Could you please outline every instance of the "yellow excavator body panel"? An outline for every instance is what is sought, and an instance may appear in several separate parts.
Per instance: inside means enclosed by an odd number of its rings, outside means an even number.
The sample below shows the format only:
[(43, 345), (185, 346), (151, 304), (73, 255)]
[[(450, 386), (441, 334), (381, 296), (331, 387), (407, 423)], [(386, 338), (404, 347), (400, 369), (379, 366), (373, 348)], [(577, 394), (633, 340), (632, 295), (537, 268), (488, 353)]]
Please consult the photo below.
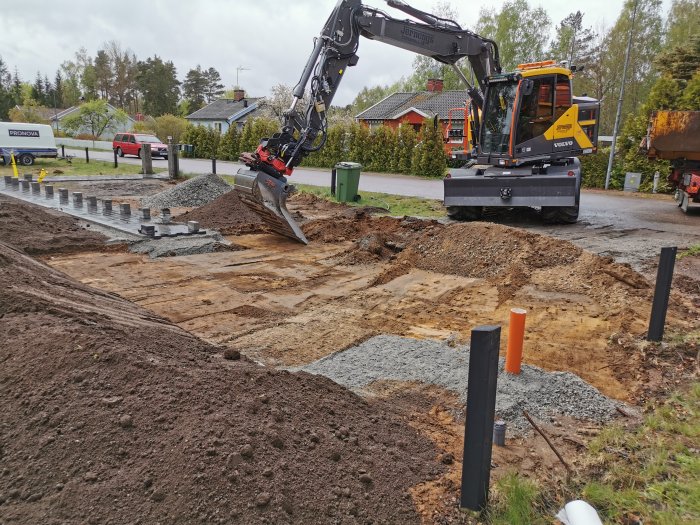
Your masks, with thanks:
[(544, 138), (549, 141), (572, 138), (576, 141), (580, 148), (584, 149), (593, 148), (593, 145), (589, 138), (583, 130), (578, 120), (578, 104), (574, 104), (558, 119), (557, 119), (551, 127), (545, 131)]

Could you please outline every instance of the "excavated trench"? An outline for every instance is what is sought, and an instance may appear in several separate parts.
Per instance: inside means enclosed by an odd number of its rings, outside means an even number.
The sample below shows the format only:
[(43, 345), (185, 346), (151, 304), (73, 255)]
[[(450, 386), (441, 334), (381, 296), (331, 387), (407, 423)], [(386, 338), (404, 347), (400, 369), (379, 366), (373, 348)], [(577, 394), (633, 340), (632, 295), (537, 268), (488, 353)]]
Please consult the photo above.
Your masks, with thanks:
[[(470, 329), (481, 324), (507, 324), (509, 309), (518, 306), (528, 311), (524, 362), (549, 371), (572, 372), (610, 398), (635, 404), (649, 384), (664, 385), (663, 376), (648, 368), (633, 343), (645, 332), (652, 290), (648, 280), (630, 268), (582, 250), (566, 241), (500, 225), (484, 223), (450, 224), (407, 218), (374, 217), (369, 211), (352, 209), (302, 194), (289, 202), (311, 243), (306, 247), (266, 232), (260, 222), (243, 207), (232, 192), (207, 205), (187, 212), (183, 218), (223, 232), (237, 250), (157, 259), (112, 248), (107, 256), (93, 237), (44, 257), (45, 262), (83, 284), (119, 296), (163, 318), (219, 349), (230, 348), (261, 364), (279, 368), (306, 367), (346, 349), (371, 348), (362, 344), (378, 335), (400, 336), (439, 345), (443, 352), (454, 352), (468, 342)], [(409, 492), (424, 523), (453, 513), (460, 468), (463, 406), (459, 391), (418, 376), (377, 377), (355, 389), (380, 409), (395, 413), (434, 445), (435, 470), (414, 483)], [(538, 475), (550, 475), (558, 464), (539, 443), (513, 439), (508, 448), (495, 451), (496, 476), (514, 467)], [(596, 430), (599, 423), (582, 421), (573, 414), (562, 414), (544, 422), (557, 446), (574, 454)], [(689, 312), (698, 315), (692, 303), (674, 292), (668, 321), (674, 329), (683, 329)], [(310, 406), (321, 405), (323, 396), (312, 390), (305, 390)]]

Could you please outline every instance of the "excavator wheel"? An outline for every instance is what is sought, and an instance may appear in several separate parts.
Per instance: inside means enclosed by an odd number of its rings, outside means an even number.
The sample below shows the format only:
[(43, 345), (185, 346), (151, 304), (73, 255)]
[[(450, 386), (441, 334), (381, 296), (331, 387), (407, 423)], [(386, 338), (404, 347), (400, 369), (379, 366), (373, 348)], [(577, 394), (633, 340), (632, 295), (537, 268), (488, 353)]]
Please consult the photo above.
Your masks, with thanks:
[(578, 221), (579, 211), (579, 205), (573, 206), (551, 207), (542, 207), (541, 215), (543, 222), (550, 224), (573, 224)]
[(463, 221), (472, 221), (479, 220), (483, 214), (483, 206), (448, 206), (447, 211), (448, 217), (454, 220)]

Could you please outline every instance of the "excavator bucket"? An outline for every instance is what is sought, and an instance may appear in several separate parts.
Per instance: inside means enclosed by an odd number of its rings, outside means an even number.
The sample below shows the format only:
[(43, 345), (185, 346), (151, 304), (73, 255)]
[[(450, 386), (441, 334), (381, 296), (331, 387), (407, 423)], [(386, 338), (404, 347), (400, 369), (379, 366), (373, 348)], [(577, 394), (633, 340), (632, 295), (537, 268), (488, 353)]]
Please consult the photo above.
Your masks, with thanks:
[(257, 213), (270, 228), (277, 233), (308, 245), (308, 241), (301, 229), (292, 217), (286, 207), (286, 200), (295, 190), (294, 186), (288, 184), (285, 178), (278, 179), (260, 171), (247, 168), (240, 168), (234, 178), (234, 188), (238, 193), (240, 199), (250, 208)]

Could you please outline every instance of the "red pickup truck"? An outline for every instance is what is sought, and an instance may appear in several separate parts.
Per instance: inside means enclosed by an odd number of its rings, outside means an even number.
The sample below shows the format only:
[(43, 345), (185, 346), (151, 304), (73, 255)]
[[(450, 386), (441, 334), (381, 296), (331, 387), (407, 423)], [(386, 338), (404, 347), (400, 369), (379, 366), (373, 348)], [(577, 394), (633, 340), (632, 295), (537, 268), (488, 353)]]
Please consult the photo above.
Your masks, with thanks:
[(167, 146), (159, 139), (153, 135), (133, 133), (120, 133), (115, 135), (113, 142), (113, 149), (121, 158), (125, 155), (133, 155), (141, 157), (142, 145), (146, 143), (150, 144), (152, 157), (168, 158), (168, 153)]

